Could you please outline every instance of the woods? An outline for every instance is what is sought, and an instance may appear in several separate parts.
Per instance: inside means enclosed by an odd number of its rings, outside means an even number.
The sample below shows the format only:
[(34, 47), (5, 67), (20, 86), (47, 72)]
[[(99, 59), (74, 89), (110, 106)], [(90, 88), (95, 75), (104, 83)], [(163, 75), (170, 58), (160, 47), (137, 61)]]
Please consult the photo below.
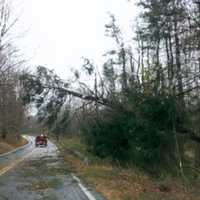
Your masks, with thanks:
[(22, 104), (21, 98), (22, 94), (22, 87), (19, 80), (20, 72), (23, 61), (19, 56), (18, 50), (12, 42), (12, 37), (11, 39), (10, 32), (18, 19), (12, 20), (11, 15), (11, 11), (10, 6), (8, 2), (2, 0), (0, 3), (0, 136), (0, 140), (5, 140), (8, 136), (13, 142), (19, 139), (20, 131), (23, 121), (25, 111), (25, 107)]
[[(38, 117), (48, 129), (50, 133), (57, 136), (67, 134), (78, 134), (86, 144), (89, 152), (101, 158), (111, 159), (115, 163), (120, 163), (125, 166), (130, 165), (136, 166), (154, 175), (160, 175), (164, 173), (179, 174), (185, 178), (185, 166), (199, 167), (200, 160), (199, 108), (200, 40), (200, 2), (189, 0), (140, 0), (137, 5), (141, 12), (137, 20), (137, 25), (133, 33), (133, 39), (130, 44), (126, 41), (114, 15), (110, 15), (110, 21), (105, 26), (106, 35), (115, 42), (115, 47), (104, 54), (105, 61), (103, 66), (98, 66), (85, 58), (79, 72), (75, 71), (73, 80), (65, 81), (60, 78), (53, 71), (39, 65), (35, 74), (27, 73), (20, 77), (24, 90), (23, 101), (25, 105), (32, 103), (38, 108)], [(88, 83), (82, 81), (83, 72), (92, 82)], [(191, 159), (186, 156), (187, 151), (194, 153)]]

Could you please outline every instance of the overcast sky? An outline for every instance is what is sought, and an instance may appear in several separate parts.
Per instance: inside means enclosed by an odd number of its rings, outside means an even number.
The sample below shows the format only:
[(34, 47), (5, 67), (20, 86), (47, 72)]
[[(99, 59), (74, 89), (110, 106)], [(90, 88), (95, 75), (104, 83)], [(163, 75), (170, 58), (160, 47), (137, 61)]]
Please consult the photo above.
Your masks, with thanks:
[(109, 17), (108, 12), (114, 14), (123, 32), (128, 40), (133, 36), (132, 30), (132, 25), (137, 14), (137, 9), (133, 0), (131, 4), (128, 0), (18, 0), (17, 9), (13, 11), (16, 12), (21, 13), (18, 24), (15, 28), (17, 34), (20, 34), (24, 36), (19, 40), (19, 46), (22, 50), (26, 58), (31, 58), (29, 62), (31, 66), (43, 65), (55, 70), (60, 75), (64, 78), (68, 73), (70, 68), (79, 66), (82, 62), (81, 57), (86, 57), (91, 59), (100, 66), (103, 60), (102, 56), (113, 44), (110, 38), (105, 37), (105, 30), (104, 25), (109, 22)]

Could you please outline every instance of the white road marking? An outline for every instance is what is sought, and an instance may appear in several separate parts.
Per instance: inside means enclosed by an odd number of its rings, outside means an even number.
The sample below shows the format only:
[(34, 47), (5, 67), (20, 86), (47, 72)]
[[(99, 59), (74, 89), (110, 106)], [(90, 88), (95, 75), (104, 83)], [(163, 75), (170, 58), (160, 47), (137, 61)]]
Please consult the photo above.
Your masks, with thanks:
[(19, 163), (23, 162), (26, 158), (30, 157), (30, 156), (33, 152), (35, 149), (34, 149), (29, 153), (25, 155), (27, 156), (22, 157), (22, 158), (15, 161), (15, 162), (8, 166), (0, 170), (0, 176), (4, 175), (6, 173), (17, 166)]
[(84, 193), (88, 198), (90, 200), (96, 200), (96, 199), (91, 193), (81, 182), (79, 178), (72, 174), (73, 179), (76, 180), (79, 186)]

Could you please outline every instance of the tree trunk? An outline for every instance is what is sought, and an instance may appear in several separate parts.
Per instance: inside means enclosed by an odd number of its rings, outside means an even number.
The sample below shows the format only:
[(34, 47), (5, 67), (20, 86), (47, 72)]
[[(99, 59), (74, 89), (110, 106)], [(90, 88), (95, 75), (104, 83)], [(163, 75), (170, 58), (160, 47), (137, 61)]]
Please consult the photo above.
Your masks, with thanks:
[(142, 40), (141, 43), (141, 64), (142, 70), (141, 68), (142, 72), (141, 70), (142, 76), (142, 84), (144, 84), (144, 45)]
[(168, 81), (169, 88), (172, 84), (172, 74), (171, 70), (170, 61), (169, 48), (168, 39), (166, 36), (165, 40), (165, 44), (167, 57), (167, 65), (168, 79), (169, 83)]
[(123, 46), (121, 50), (122, 62), (122, 89), (123, 91), (127, 91), (128, 87), (127, 83), (127, 79), (126, 66), (126, 53), (124, 48)]
[(200, 167), (200, 144), (198, 143), (196, 143), (195, 146), (195, 167), (198, 168)]
[[(178, 23), (176, 18), (175, 16), (174, 23), (174, 29), (175, 45), (175, 49), (176, 63), (177, 71), (176, 75), (177, 73), (178, 89), (178, 93), (181, 94), (183, 93), (183, 89), (182, 76), (182, 71), (180, 59), (180, 42), (178, 34), (179, 34), (178, 31)], [(182, 95), (179, 95), (181, 104), (184, 104), (184, 100)]]
[(174, 60), (173, 49), (172, 40), (170, 28), (168, 28), (169, 42), (169, 46), (170, 60), (170, 67), (171, 75), (170, 79), (171, 85), (171, 91), (173, 91), (175, 86), (174, 83)]

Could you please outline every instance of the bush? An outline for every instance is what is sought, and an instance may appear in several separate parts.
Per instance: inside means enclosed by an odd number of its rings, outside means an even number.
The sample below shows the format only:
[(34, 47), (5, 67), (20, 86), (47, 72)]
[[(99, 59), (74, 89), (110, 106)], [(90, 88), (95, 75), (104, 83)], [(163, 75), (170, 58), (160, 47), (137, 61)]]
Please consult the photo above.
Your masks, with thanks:
[(129, 125), (128, 121), (130, 120), (128, 116), (124, 114), (115, 114), (117, 115), (111, 117), (106, 114), (108, 112), (104, 112), (102, 117), (101, 119), (97, 118), (90, 124), (90, 128), (87, 130), (86, 137), (86, 143), (87, 141), (89, 151), (102, 158), (109, 157), (114, 159), (115, 160), (119, 160), (121, 161), (128, 160), (128, 156), (127, 151), (128, 153), (131, 147), (129, 140), (131, 136), (130, 128)]
[(130, 106), (128, 111), (124, 105), (124, 109), (119, 109), (111, 110), (105, 109), (99, 113), (98, 117), (93, 118), (88, 120), (89, 122), (86, 129), (84, 129), (85, 135), (85, 140), (88, 146), (89, 151), (102, 158), (108, 157), (123, 163), (131, 162), (140, 167), (153, 173), (164, 168), (173, 168), (175, 158), (174, 157), (174, 137), (172, 133), (173, 123), (179, 122), (178, 118), (176, 102), (167, 97), (160, 96), (156, 97), (149, 96), (151, 97), (146, 97), (134, 104), (126, 103)]

